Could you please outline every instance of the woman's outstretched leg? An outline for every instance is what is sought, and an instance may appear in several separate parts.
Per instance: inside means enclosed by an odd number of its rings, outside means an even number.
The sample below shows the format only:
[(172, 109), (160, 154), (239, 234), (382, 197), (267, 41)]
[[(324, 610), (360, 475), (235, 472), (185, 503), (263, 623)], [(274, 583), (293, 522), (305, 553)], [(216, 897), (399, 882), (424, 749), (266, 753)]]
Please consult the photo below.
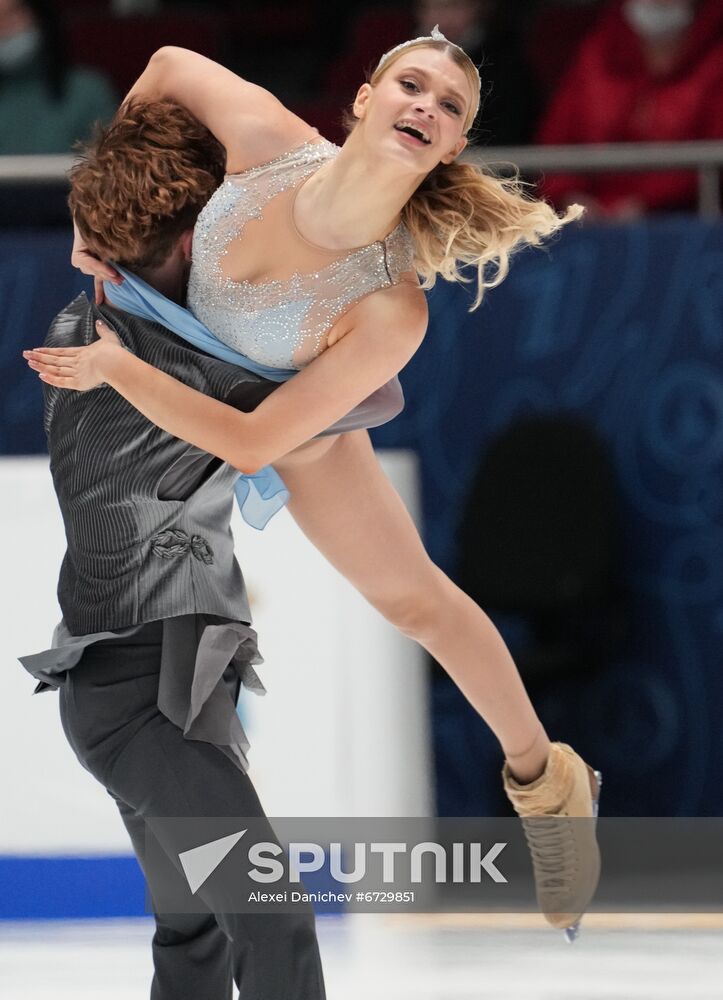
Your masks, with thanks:
[(406, 635), (418, 641), (441, 664), (497, 736), (514, 775), (524, 783), (542, 774), (549, 752), (549, 741), (532, 705), (510, 653), (490, 618), (430, 560), (408, 511), (378, 462), (366, 431), (354, 431), (324, 442), (316, 442), (308, 449), (275, 464), (292, 492), (288, 509), (311, 542), (382, 615)]
[[(574, 941), (581, 918), (597, 886), (601, 861), (594, 828), (600, 777), (566, 744), (551, 743), (535, 712), (508, 649), (488, 616), (430, 560), (403, 502), (380, 467), (366, 431), (358, 431), (314, 443), (276, 464), (291, 491), (290, 512), (311, 542), (392, 624), (425, 647), (444, 667), (498, 738), (506, 758), (503, 774), (506, 794), (522, 819), (532, 856), (539, 904), (548, 921)], [(553, 827), (538, 824), (539, 816), (560, 818)]]

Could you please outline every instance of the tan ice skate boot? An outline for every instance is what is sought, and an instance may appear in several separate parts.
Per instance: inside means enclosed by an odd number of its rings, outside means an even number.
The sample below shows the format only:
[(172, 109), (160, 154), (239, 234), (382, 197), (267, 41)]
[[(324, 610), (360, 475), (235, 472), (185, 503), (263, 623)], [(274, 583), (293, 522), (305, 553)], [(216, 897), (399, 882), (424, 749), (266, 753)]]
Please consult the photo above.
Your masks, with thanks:
[[(580, 921), (596, 890), (600, 872), (600, 854), (595, 831), (602, 777), (581, 759), (570, 746), (563, 743), (551, 743), (549, 757), (543, 774), (532, 782), (522, 785), (514, 781), (506, 761), (502, 773), (505, 791), (521, 821), (532, 859), (538, 904), (548, 922), (554, 927), (564, 930), (567, 942), (572, 943), (578, 935)], [(571, 819), (586, 818), (591, 822)]]

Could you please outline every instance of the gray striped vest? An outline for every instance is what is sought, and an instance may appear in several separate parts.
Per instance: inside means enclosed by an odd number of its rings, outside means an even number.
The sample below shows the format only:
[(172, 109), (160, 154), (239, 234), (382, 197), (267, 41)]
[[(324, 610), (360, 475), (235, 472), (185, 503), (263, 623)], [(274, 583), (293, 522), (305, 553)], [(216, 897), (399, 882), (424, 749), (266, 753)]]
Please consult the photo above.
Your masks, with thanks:
[[(161, 500), (158, 487), (167, 472), (194, 448), (153, 425), (108, 385), (84, 393), (45, 386), (45, 424), (53, 481), (65, 527), (67, 546), (58, 584), (58, 599), (69, 630), (75, 635), (118, 628), (194, 612), (222, 615), (246, 622), (251, 620), (243, 578), (235, 557), (229, 522), (234, 499), (233, 484), (239, 472), (218, 460), (210, 463), (201, 483), (183, 500)], [(248, 384), (248, 410), (258, 404), (276, 386), (239, 368), (196, 351), (163, 327), (112, 309), (96, 309), (82, 294), (55, 318), (45, 341), (46, 346), (60, 347), (87, 344), (96, 339), (94, 322), (102, 313), (128, 349), (147, 362), (212, 397), (222, 400), (242, 383)]]

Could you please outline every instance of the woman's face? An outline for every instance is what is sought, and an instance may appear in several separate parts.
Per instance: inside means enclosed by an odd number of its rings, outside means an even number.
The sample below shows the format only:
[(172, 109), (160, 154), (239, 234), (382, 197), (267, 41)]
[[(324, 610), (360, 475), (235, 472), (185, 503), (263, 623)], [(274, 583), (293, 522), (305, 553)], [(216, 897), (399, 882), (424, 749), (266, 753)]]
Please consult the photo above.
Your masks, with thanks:
[(387, 68), (375, 85), (365, 84), (361, 87), (354, 105), (354, 112), (361, 121), (366, 142), (415, 168), (415, 172), (427, 174), (440, 162), (450, 163), (468, 143), (463, 134), (464, 123), (472, 102), (477, 102), (464, 71), (443, 51), (418, 46), (403, 54)]

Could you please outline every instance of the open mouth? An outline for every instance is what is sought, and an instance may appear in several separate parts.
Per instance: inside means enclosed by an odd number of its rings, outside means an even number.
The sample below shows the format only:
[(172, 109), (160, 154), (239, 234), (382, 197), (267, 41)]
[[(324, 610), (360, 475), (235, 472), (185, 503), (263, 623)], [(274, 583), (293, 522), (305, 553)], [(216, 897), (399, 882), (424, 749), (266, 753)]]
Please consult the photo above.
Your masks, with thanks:
[(427, 145), (431, 144), (431, 140), (423, 134), (420, 130), (409, 124), (405, 123), (401, 123), (399, 124), (395, 124), (394, 128), (399, 131), (409, 135), (413, 138), (417, 140), (420, 144)]

